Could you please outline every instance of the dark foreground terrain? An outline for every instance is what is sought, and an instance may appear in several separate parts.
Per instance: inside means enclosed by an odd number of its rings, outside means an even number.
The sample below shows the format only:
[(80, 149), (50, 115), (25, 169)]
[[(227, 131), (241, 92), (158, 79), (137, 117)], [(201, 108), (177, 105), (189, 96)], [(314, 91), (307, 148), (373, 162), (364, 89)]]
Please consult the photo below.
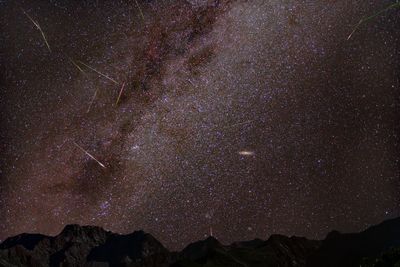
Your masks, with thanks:
[(343, 234), (333, 231), (322, 241), (309, 240), (301, 237), (288, 237), (280, 235), (273, 235), (266, 241), (258, 239), (242, 242), (237, 242), (230, 245), (223, 245), (213, 237), (190, 244), (180, 252), (170, 252), (158, 241), (151, 235), (142, 231), (138, 231), (125, 235), (116, 234), (94, 226), (67, 225), (59, 235), (54, 237), (37, 234), (23, 234), (9, 238), (0, 245), (0, 266), (172, 266), (176, 267), (185, 266), (304, 266), (312, 267), (327, 266), (400, 266), (400, 218), (396, 218), (371, 227), (361, 233)]

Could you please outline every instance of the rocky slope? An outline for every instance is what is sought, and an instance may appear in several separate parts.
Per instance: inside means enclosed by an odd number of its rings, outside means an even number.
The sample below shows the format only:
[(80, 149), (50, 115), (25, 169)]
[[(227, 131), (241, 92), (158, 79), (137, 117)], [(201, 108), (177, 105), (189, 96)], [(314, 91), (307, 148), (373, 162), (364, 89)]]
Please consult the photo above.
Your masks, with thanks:
[[(395, 218), (397, 219), (388, 220), (378, 225), (369, 228), (359, 233), (342, 234), (338, 232), (334, 231), (329, 234), (316, 253), (309, 258), (307, 267), (330, 266), (363, 266), (360, 262), (367, 258), (373, 259), (395, 247), (400, 247), (400, 218)], [(400, 267), (400, 253), (398, 253), (397, 262)], [(396, 266), (394, 265), (371, 265), (374, 266)]]
[(94, 226), (67, 225), (59, 235), (52, 237), (39, 234), (23, 234), (9, 238), (0, 245), (0, 266), (8, 267), (15, 266), (157, 266), (187, 267), (194, 266), (285, 266), (304, 266), (308, 267), (325, 266), (398, 266), (400, 262), (400, 218), (383, 222), (360, 233), (344, 234), (335, 231), (330, 233), (324, 241), (309, 240), (301, 237), (288, 237), (280, 235), (273, 235), (266, 241), (258, 239), (242, 242), (236, 242), (230, 245), (223, 245), (213, 237), (190, 244), (180, 252), (170, 252), (162, 244), (149, 234), (142, 231), (138, 231), (125, 235), (116, 234)]

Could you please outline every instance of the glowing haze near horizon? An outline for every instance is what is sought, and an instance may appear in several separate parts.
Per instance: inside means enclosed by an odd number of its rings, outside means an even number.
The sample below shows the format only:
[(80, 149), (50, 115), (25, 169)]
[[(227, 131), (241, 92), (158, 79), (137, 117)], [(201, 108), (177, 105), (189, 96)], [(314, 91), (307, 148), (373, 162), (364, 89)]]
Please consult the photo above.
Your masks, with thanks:
[[(348, 36), (359, 19), (388, 5), (391, 1), (260, 1), (138, 1), (143, 17), (134, 1), (44, 1), (0, 1), (1, 43), (0, 51), (1, 85), (0, 239), (23, 232), (38, 232), (55, 235), (68, 223), (99, 225), (109, 230), (125, 233), (140, 229), (150, 232), (169, 248), (178, 249), (190, 242), (204, 237), (212, 226), (214, 235), (223, 242), (267, 237), (274, 233), (322, 238), (331, 230), (359, 231), (371, 224), (399, 215), (399, 30), (399, 11), (391, 10), (363, 26), (347, 41)], [(41, 34), (23, 12), (21, 8), (40, 24), (52, 50), (48, 51)], [(83, 65), (79, 61), (113, 79), (116, 83)], [(82, 72), (73, 63), (80, 65)]]

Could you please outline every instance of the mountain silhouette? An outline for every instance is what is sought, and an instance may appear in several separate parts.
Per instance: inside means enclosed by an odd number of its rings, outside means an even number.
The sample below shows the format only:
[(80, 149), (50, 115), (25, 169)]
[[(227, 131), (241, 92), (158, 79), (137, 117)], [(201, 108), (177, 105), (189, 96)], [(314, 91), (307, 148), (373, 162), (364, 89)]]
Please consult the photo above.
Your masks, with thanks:
[(150, 234), (140, 231), (124, 235), (114, 233), (95, 226), (68, 225), (56, 236), (49, 236), (38, 234), (23, 234), (8, 238), (0, 246), (0, 267), (25, 266), (89, 266), (94, 267), (99, 266), (166, 267), (193, 267), (208, 266), (250, 267), (266, 266), (289, 267), (321, 267), (342, 266), (346, 267), (361, 266), (367, 267), (390, 266), (400, 266), (400, 218), (395, 218), (371, 227), (359, 233), (340, 233), (336, 231), (330, 232), (324, 240), (312, 240), (302, 237), (288, 237), (281, 235), (273, 235), (267, 240), (256, 239), (248, 241), (236, 242), (229, 245), (222, 244), (215, 238), (211, 236), (206, 239), (190, 244), (180, 252), (171, 252)]

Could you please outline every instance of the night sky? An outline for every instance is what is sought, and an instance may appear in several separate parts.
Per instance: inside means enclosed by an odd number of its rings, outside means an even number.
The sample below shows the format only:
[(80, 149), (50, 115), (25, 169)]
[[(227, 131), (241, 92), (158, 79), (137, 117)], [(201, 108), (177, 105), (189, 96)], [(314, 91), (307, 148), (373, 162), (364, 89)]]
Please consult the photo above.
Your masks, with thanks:
[[(211, 227), (215, 236), (224, 243), (255, 238), (267, 239), (273, 233), (322, 238), (331, 230), (358, 231), (372, 224), (400, 215), (399, 139), (400, 127), (400, 11), (392, 9), (360, 27), (348, 41), (348, 36), (362, 17), (373, 14), (393, 2), (381, 0), (324, 0), (319, 1), (271, 0), (111, 1), (84, 1), (50, 0), (22, 1), (0, 0), (0, 105), (1, 111), (0, 146), (0, 239), (23, 232), (59, 233), (65, 224), (99, 225), (108, 230), (125, 233), (140, 229), (151, 233), (169, 248), (176, 249), (208, 235)], [(41, 27), (42, 35), (29, 16)]]

